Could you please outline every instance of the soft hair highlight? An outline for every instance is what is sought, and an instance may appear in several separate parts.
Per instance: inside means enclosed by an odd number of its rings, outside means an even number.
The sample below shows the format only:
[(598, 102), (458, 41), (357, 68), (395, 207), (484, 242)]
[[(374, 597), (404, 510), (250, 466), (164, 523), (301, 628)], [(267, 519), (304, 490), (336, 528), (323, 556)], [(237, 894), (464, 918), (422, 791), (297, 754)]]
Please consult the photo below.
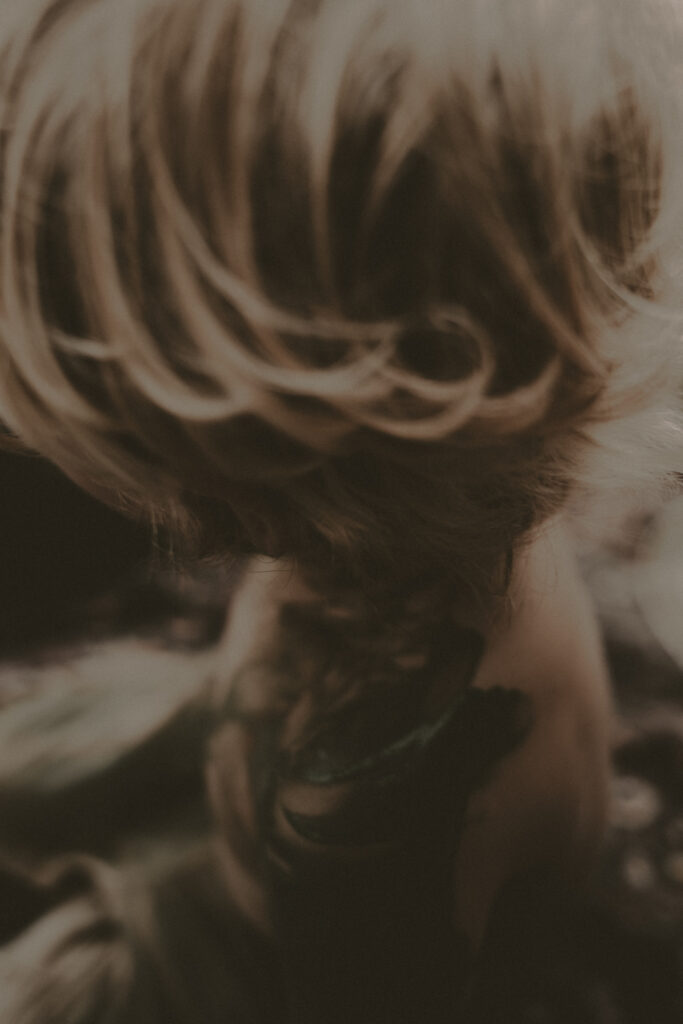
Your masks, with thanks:
[(638, 452), (611, 462), (610, 477), (659, 478), (679, 445), (681, 155), (680, 13), (668, 0), (617, 3), (480, 0), (352, 0), (348, 3), (226, 0), (11, 0), (0, 31), (0, 414), (8, 429), (90, 491), (127, 511), (145, 514), (210, 551), (245, 548), (283, 555), (358, 583), (448, 570), (465, 590), (484, 600), (500, 586), (512, 552), (534, 527), (598, 482), (604, 425), (619, 420)]

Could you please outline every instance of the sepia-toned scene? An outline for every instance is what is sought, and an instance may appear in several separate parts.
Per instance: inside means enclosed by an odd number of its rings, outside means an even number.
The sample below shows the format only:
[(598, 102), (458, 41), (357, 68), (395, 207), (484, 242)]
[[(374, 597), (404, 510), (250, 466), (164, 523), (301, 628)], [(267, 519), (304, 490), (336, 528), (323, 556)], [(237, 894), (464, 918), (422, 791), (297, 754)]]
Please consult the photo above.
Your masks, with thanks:
[(678, 1024), (683, 1018), (683, 2), (676, 0), (108, 0), (0, 0), (0, 1024)]

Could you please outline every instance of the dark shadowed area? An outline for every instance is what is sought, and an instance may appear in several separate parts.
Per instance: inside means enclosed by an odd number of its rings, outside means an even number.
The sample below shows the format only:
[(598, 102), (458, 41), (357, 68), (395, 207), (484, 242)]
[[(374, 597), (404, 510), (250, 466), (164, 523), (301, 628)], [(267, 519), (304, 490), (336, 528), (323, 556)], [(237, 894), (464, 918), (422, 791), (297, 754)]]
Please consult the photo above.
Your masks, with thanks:
[[(0, 721), (5, 773), (0, 781), (0, 819), (3, 843), (57, 855), (77, 848), (107, 859), (136, 837), (164, 834), (170, 846), (207, 825), (201, 770), (207, 723), (187, 703), (208, 672), (205, 657), (221, 632), (235, 571), (209, 570), (181, 578), (151, 565), (151, 543), (146, 533), (86, 498), (41, 461), (1, 457), (0, 548)], [(617, 698), (609, 836), (593, 885), (582, 894), (549, 892), (537, 878), (503, 900), (490, 934), (477, 987), (476, 1024), (677, 1024), (683, 1017), (683, 655), (679, 625), (683, 611), (683, 507), (679, 498), (646, 524), (630, 546), (594, 553), (584, 567), (605, 627)], [(195, 914), (206, 941), (194, 967), (190, 949), (182, 953), (197, 978), (204, 972), (215, 991), (201, 1020), (213, 1021), (222, 1002), (239, 1008), (238, 1021), (276, 1019), (277, 985), (258, 939), (215, 911), (208, 868), (196, 886), (187, 871), (173, 888), (159, 888), (160, 920)], [(34, 784), (35, 760), (20, 717), (36, 691), (71, 687), (77, 678), (101, 694), (88, 710), (79, 709), (73, 732), (47, 709), (44, 728), (71, 744), (72, 758), (93, 764), (61, 788)], [(0, 872), (1, 944), (10, 943), (82, 884), (73, 872), (47, 893), (33, 889), (3, 868)], [(139, 699), (140, 714), (119, 720), (116, 710)], [(55, 756), (56, 769), (66, 777), (70, 769)]]

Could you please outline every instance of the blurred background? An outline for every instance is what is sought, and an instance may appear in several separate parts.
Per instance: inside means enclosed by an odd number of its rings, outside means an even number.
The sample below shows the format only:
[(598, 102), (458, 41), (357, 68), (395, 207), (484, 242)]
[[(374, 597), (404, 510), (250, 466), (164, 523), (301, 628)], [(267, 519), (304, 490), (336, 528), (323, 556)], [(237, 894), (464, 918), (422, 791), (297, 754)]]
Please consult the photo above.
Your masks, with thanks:
[[(146, 703), (147, 721), (128, 715), (118, 738), (115, 713), (103, 725), (91, 717), (91, 727), (100, 739), (100, 760), (92, 775), (107, 782), (107, 801), (103, 808), (100, 787), (79, 789), (71, 819), (65, 823), (63, 806), (39, 792), (26, 815), (6, 774), (0, 778), (0, 827), (37, 843), (36, 820), (57, 851), (75, 838), (92, 853), (107, 856), (112, 850), (111, 820), (131, 835), (149, 820), (151, 803), (158, 819), (174, 819), (197, 801), (202, 789), (202, 730), (180, 729), (172, 713), (204, 681), (206, 666), (198, 655), (211, 648), (223, 629), (229, 593), (239, 567), (174, 574), (155, 553), (150, 534), (85, 496), (55, 470), (38, 459), (0, 454), (0, 734), (5, 768), (16, 754), (15, 776), (31, 788), (34, 768), (19, 726), (9, 720), (34, 689), (69, 688), (77, 676), (118, 688), (119, 700), (158, 689), (163, 704)], [(615, 686), (614, 763), (608, 842), (593, 884), (584, 894), (513, 894), (501, 907), (486, 950), (481, 1017), (487, 1024), (679, 1024), (683, 1019), (683, 496), (641, 515), (625, 540), (593, 549), (584, 559), (584, 572), (602, 619)], [(12, 906), (12, 890), (4, 891), (0, 882), (4, 910)], [(27, 923), (6, 924), (7, 938)], [(56, 738), (65, 724), (53, 717)], [(121, 659), (110, 658), (120, 642)], [(141, 765), (147, 782), (139, 787)]]

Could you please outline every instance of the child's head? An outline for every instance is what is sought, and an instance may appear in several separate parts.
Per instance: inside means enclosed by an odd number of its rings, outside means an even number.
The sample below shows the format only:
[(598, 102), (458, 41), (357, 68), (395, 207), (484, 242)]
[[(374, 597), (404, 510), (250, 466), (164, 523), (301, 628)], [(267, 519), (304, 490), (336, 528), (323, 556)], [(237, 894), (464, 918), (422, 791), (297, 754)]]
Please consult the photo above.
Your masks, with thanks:
[(0, 30), (0, 415), (11, 430), (88, 489), (121, 507), (142, 511), (217, 550), (239, 547), (286, 554), (349, 579), (444, 571), (482, 597), (497, 586), (516, 543), (564, 502), (577, 480), (590, 425), (624, 410), (660, 366), (663, 348), (642, 335), (648, 306), (660, 297), (676, 210), (672, 176), (679, 153), (674, 57), (679, 52), (675, 6), (663, 0), (521, 0), (34, 0), (7, 0)]

